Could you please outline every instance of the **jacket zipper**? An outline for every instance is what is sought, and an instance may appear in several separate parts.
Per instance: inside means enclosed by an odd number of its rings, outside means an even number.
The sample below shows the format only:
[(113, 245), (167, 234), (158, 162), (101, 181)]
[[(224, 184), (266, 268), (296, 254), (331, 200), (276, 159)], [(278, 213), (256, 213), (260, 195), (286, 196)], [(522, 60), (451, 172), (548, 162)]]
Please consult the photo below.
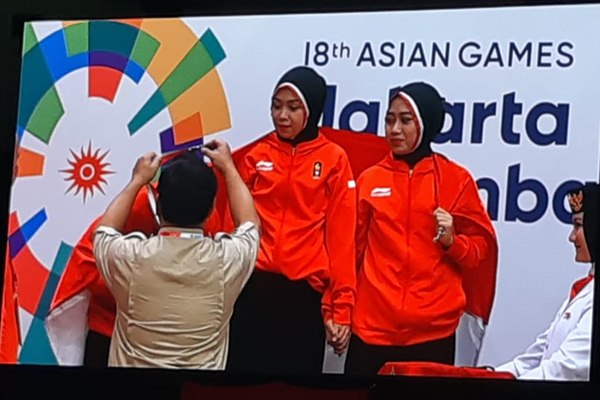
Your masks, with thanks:
[(407, 250), (405, 267), (403, 268), (403, 272), (404, 282), (402, 294), (402, 311), (404, 311), (405, 305), (406, 294), (409, 285), (408, 282), (410, 278), (410, 266), (411, 262), (410, 257), (410, 247), (411, 217), (412, 190), (412, 183), (413, 169), (411, 168), (408, 173), (408, 192), (407, 211), (406, 248)]
[(276, 257), (274, 257), (274, 261), (276, 268), (281, 268), (280, 262), (281, 256), (282, 231), (285, 224), (286, 213), (290, 195), (291, 187), (291, 175), (294, 167), (294, 163), (296, 151), (297, 148), (293, 145), (291, 153), (291, 161), (287, 173), (287, 178), (285, 182), (285, 200), (282, 211), (280, 223), (277, 234), (277, 238), (275, 244), (277, 251)]

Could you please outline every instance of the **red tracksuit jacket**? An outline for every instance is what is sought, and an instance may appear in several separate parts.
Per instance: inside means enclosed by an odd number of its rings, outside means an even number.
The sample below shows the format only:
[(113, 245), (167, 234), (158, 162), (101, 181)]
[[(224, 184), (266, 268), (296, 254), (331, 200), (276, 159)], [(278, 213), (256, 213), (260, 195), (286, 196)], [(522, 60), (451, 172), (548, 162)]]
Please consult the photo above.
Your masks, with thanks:
[[(437, 153), (423, 159), (411, 169), (403, 160), (395, 160), (391, 153), (379, 163), (363, 172), (358, 180), (357, 262), (359, 271), (357, 281), (357, 297), (353, 321), (353, 332), (368, 344), (406, 346), (444, 338), (454, 333), (460, 317), (467, 306), (467, 297), (463, 288), (463, 278), (470, 272), (485, 267), (494, 277), (497, 257), (497, 248), (495, 232), (479, 196), (475, 182), (467, 170)], [(433, 241), (436, 231), (433, 213), (438, 206), (453, 214), (455, 242), (447, 251)], [(487, 302), (479, 303), (491, 305), (495, 289), (487, 287), (488, 282), (481, 281), (481, 295), (490, 297)], [(479, 299), (471, 294), (476, 304)], [(489, 313), (484, 309), (479, 315)]]
[(350, 324), (355, 292), (355, 250), (354, 241), (356, 214), (356, 195), (355, 182), (346, 153), (337, 145), (328, 140), (320, 133), (316, 140), (300, 143), (295, 147), (278, 139), (274, 132), (249, 146), (243, 158), (237, 162), (238, 170), (251, 191), (262, 225), (261, 243), (256, 266), (260, 270), (282, 274), (291, 280), (306, 279), (313, 288), (323, 294), (322, 307), (324, 321), (333, 318), (335, 323)]

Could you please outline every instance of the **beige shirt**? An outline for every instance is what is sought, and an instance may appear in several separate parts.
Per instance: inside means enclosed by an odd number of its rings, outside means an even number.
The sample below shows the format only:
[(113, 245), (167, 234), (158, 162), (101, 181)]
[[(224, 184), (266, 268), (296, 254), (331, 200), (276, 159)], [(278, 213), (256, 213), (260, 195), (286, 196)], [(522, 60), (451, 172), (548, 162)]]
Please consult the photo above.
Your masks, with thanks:
[(147, 238), (141, 233), (132, 233), (124, 236), (112, 228), (101, 226), (97, 228), (94, 238), (94, 253), (98, 267), (117, 303), (117, 315), (109, 352), (109, 366), (173, 368), (177, 367), (221, 370), (225, 369), (228, 350), (229, 323), (235, 301), (246, 283), (253, 269), (259, 245), (259, 234), (254, 224), (246, 221), (232, 234), (219, 234), (214, 239), (203, 235), (201, 230), (162, 228), (158, 236)]

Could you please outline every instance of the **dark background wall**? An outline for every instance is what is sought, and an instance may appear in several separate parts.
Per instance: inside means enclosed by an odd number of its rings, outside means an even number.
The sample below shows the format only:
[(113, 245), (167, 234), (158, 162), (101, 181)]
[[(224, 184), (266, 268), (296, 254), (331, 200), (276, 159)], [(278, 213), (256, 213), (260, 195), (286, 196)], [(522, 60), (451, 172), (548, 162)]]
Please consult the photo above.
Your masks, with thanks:
[[(26, 366), (0, 366), (0, 399), (25, 398), (89, 398), (97, 396), (170, 399), (179, 397), (181, 383), (185, 381), (214, 386), (257, 385), (279, 380), (306, 387), (371, 389), (372, 398), (476, 398), (480, 399), (547, 398), (590, 399), (593, 392), (598, 393), (598, 346), (595, 346), (594, 379), (593, 384), (573, 384), (508, 382), (423, 380), (399, 380), (380, 379), (373, 388), (373, 382), (352, 380), (334, 376), (316, 380), (264, 377), (224, 377), (220, 374), (173, 371), (137, 371), (106, 369), (61, 368)], [(514, 1), (370, 0), (294, 0), (290, 1), (262, 0), (214, 0), (209, 2), (188, 0), (1, 0), (0, 5), (0, 62), (2, 87), (0, 94), (0, 255), (4, 260), (10, 187), (16, 126), (23, 23), (30, 20), (63, 19), (228, 15), (352, 11), (429, 9), (595, 3), (591, 1)], [(261, 398), (277, 398), (267, 390), (261, 394)], [(322, 393), (323, 398), (333, 399), (334, 392)], [(3, 277), (0, 273), (0, 289)]]

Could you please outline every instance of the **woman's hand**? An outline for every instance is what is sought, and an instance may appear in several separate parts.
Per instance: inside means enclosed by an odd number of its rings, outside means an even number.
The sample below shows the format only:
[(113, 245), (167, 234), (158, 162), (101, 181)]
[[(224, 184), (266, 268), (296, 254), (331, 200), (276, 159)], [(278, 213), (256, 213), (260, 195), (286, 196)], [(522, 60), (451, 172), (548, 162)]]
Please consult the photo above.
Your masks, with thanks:
[(446, 249), (450, 247), (454, 242), (454, 234), (453, 219), (452, 215), (442, 208), (438, 207), (433, 214), (436, 224), (436, 231), (437, 233), (433, 240), (440, 243)]
[(349, 325), (337, 324), (333, 320), (329, 320), (325, 322), (326, 334), (327, 341), (334, 349), (335, 354), (340, 355), (344, 353), (347, 349), (349, 344), (351, 334), (351, 330)]

